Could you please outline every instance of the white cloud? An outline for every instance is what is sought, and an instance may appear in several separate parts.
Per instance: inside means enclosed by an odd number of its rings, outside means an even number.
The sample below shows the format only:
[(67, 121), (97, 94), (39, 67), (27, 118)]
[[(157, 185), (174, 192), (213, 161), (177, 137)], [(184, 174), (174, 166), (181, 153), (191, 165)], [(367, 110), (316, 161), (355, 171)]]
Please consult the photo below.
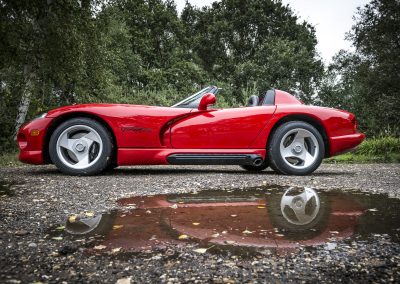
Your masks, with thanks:
[(370, 2), (369, 0), (282, 0), (283, 4), (288, 4), (302, 20), (305, 20), (315, 26), (318, 43), (317, 48), (325, 62), (329, 62), (336, 53), (341, 49), (351, 49), (351, 42), (345, 40), (345, 34), (350, 31), (351, 28), (354, 23), (353, 18), (356, 12), (357, 7), (361, 7)]

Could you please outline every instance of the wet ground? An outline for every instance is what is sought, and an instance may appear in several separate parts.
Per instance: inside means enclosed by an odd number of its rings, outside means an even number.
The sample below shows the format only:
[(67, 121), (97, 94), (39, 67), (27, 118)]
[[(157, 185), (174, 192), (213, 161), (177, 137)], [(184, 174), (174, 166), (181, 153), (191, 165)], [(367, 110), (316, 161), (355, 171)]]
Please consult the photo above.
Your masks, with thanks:
[(98, 282), (215, 282), (219, 283), (256, 282), (400, 282), (400, 232), (399, 165), (324, 165), (314, 175), (306, 177), (287, 177), (275, 175), (269, 171), (259, 174), (250, 174), (233, 167), (178, 167), (124, 168), (95, 177), (70, 177), (59, 174), (52, 167), (0, 169), (0, 282), (12, 283), (47, 282), (51, 283)]

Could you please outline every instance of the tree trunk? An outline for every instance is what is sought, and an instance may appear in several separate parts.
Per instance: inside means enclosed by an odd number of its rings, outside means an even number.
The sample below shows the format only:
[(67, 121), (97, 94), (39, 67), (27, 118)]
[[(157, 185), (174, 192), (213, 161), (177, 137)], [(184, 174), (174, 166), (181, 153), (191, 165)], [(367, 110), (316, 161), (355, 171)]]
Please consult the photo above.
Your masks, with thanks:
[(31, 90), (32, 82), (30, 70), (31, 70), (30, 66), (26, 65), (24, 65), (24, 78), (25, 84), (19, 105), (16, 119), (15, 126), (14, 140), (16, 140), (19, 129), (21, 126), (25, 121), (28, 111), (31, 100)]

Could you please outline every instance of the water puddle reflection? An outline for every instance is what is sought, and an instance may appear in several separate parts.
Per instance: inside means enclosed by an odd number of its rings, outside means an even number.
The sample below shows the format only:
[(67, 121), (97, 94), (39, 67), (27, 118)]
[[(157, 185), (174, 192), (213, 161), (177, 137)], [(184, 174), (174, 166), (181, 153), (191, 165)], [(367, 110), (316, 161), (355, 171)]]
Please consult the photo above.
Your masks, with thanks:
[(315, 246), (324, 245), (328, 250), (336, 248), (335, 242), (342, 239), (365, 239), (379, 235), (387, 235), (395, 242), (399, 242), (400, 229), (400, 201), (383, 195), (371, 195), (354, 192), (345, 193), (338, 191), (320, 192), (311, 188), (285, 188), (277, 187), (271, 188), (263, 187), (244, 190), (216, 191), (203, 191), (196, 193), (174, 195), (140, 196), (118, 200), (121, 210), (94, 216), (80, 216), (68, 219), (65, 228), (66, 232), (80, 237), (90, 235), (103, 235), (101, 245), (108, 249), (121, 249), (131, 251), (141, 251), (167, 247), (171, 245), (187, 245), (191, 243), (199, 243), (201, 248), (258, 250), (263, 248), (280, 252), (291, 252), (301, 246)]

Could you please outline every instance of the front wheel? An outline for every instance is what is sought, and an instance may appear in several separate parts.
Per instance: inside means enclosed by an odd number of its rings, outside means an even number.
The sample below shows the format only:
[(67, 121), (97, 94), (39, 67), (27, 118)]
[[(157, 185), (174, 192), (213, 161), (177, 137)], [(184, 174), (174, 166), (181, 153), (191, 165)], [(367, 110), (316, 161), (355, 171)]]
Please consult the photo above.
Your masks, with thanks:
[(86, 118), (73, 118), (63, 123), (56, 128), (50, 139), (49, 146), (49, 150), (50, 158), (59, 170), (64, 173), (74, 175), (89, 175), (98, 174), (109, 166), (112, 160), (113, 146), (112, 140), (110, 135), (106, 128), (98, 122), (92, 119)]
[(293, 121), (282, 124), (275, 130), (268, 146), (268, 156), (271, 168), (272, 168), (279, 173), (290, 175), (306, 175), (315, 171), (321, 163), (324, 156), (325, 150), (323, 139), (318, 130), (308, 123), (300, 121)]

